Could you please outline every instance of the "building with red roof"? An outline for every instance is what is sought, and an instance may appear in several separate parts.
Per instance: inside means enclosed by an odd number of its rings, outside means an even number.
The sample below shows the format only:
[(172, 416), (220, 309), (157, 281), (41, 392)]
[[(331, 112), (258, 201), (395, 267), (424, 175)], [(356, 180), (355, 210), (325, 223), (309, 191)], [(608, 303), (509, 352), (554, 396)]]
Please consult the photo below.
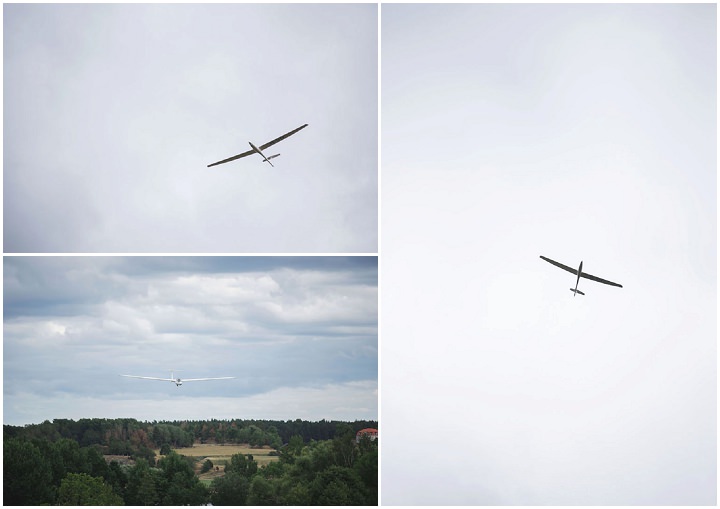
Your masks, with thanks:
[(369, 436), (371, 440), (375, 441), (378, 437), (378, 430), (374, 428), (366, 428), (358, 431), (356, 435), (356, 442), (360, 442), (362, 436), (365, 435)]

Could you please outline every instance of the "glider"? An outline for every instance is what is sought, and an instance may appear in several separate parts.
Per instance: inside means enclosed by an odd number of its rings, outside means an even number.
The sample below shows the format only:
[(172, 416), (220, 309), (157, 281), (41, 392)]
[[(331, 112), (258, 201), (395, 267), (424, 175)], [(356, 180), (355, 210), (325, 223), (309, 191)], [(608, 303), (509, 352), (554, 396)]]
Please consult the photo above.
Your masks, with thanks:
[(135, 378), (151, 380), (167, 381), (175, 383), (179, 387), (185, 382), (197, 381), (218, 380), (233, 379), (237, 377), (227, 377), (205, 378), (194, 378), (183, 379), (174, 377), (174, 373), (175, 372), (171, 371), (171, 378), (161, 378), (140, 376), (130, 375), (119, 375), (121, 376)]
[(570, 267), (550, 259), (541, 255), (540, 258), (560, 268), (577, 275), (577, 279), (575, 288), (569, 288), (575, 294), (586, 295), (577, 289), (578, 284), (581, 277), (605, 284), (622, 288), (622, 284), (615, 283), (589, 274), (582, 271), (583, 264), (582, 260), (578, 269), (574, 269)]
[(279, 156), (281, 154), (277, 154), (269, 156), (265, 156), (262, 151), (294, 134), (308, 126), (308, 123), (301, 126), (279, 137), (258, 147), (251, 142), (249, 142), (251, 150), (214, 163), (207, 165), (210, 167), (228, 162), (257, 153), (258, 154), (263, 157), (263, 162), (267, 162), (274, 167), (270, 160)]

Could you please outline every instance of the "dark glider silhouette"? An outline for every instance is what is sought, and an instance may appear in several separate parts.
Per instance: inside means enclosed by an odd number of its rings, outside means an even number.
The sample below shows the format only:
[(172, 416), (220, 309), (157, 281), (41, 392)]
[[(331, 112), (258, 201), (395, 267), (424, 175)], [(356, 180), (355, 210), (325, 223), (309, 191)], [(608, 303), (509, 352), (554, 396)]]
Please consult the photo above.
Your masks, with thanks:
[(280, 154), (271, 155), (266, 157), (262, 152), (262, 151), (296, 133), (309, 125), (305, 124), (273, 140), (257, 147), (250, 141), (251, 150), (214, 163), (207, 165), (210, 167), (232, 161), (256, 153), (263, 157), (263, 162), (267, 162), (274, 167), (270, 160), (279, 156)]
[(578, 269), (574, 269), (570, 267), (550, 259), (541, 255), (540, 258), (552, 264), (573, 274), (577, 275), (577, 279), (575, 288), (569, 288), (576, 296), (577, 294), (586, 295), (577, 289), (578, 284), (581, 277), (587, 279), (605, 284), (622, 288), (622, 284), (615, 283), (589, 274), (582, 271), (583, 264), (582, 260)]

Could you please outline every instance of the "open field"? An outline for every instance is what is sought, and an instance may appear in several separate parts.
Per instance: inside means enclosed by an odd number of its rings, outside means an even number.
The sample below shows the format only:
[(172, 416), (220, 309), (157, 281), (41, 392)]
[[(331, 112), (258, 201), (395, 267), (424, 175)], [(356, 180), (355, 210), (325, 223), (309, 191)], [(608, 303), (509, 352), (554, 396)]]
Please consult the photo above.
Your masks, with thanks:
[[(191, 447), (172, 449), (179, 454), (187, 456), (209, 458), (213, 460), (214, 457), (226, 457), (228, 458), (234, 454), (252, 454), (257, 462), (259, 457), (263, 456), (267, 457), (270, 452), (274, 450), (269, 447), (253, 448), (246, 444), (199, 444)], [(156, 453), (159, 454), (159, 449)]]
[[(199, 444), (192, 447), (172, 449), (177, 453), (184, 456), (196, 458), (195, 470), (201, 481), (207, 483), (216, 477), (224, 476), (224, 466), (229, 462), (232, 455), (237, 454), (251, 454), (255, 462), (261, 467), (279, 459), (278, 456), (270, 456), (269, 453), (274, 451), (270, 447), (252, 448), (246, 444)], [(219, 467), (219, 471), (214, 469), (201, 475), (200, 470), (206, 459), (210, 459), (215, 467)], [(159, 450), (156, 450), (156, 455), (159, 455)]]

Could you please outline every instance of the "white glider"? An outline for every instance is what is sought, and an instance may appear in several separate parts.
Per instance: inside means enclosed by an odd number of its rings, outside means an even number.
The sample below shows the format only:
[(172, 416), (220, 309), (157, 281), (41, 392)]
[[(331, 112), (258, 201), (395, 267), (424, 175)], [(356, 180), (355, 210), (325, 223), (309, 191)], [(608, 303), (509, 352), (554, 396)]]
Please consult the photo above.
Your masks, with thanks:
[(125, 377), (136, 378), (150, 380), (167, 381), (175, 383), (179, 387), (185, 382), (199, 381), (216, 380), (220, 380), (233, 379), (237, 377), (225, 377), (203, 378), (193, 378), (183, 379), (174, 377), (174, 372), (171, 371), (171, 378), (164, 378), (150, 377), (130, 375), (119, 375)]
[(294, 134), (308, 126), (308, 124), (305, 124), (271, 141), (257, 147), (250, 141), (251, 150), (214, 163), (207, 165), (210, 167), (232, 161), (256, 153), (263, 157), (263, 162), (267, 162), (274, 167), (270, 160), (279, 156), (281, 154), (277, 154), (269, 156), (265, 156), (262, 151)]
[(582, 260), (578, 269), (577, 270), (555, 261), (541, 255), (540, 258), (560, 268), (577, 275), (577, 279), (575, 288), (570, 288), (570, 290), (574, 292), (575, 296), (579, 293), (581, 295), (586, 295), (577, 289), (581, 277), (605, 284), (622, 288), (622, 284), (615, 283), (589, 274), (582, 271), (583, 264)]

